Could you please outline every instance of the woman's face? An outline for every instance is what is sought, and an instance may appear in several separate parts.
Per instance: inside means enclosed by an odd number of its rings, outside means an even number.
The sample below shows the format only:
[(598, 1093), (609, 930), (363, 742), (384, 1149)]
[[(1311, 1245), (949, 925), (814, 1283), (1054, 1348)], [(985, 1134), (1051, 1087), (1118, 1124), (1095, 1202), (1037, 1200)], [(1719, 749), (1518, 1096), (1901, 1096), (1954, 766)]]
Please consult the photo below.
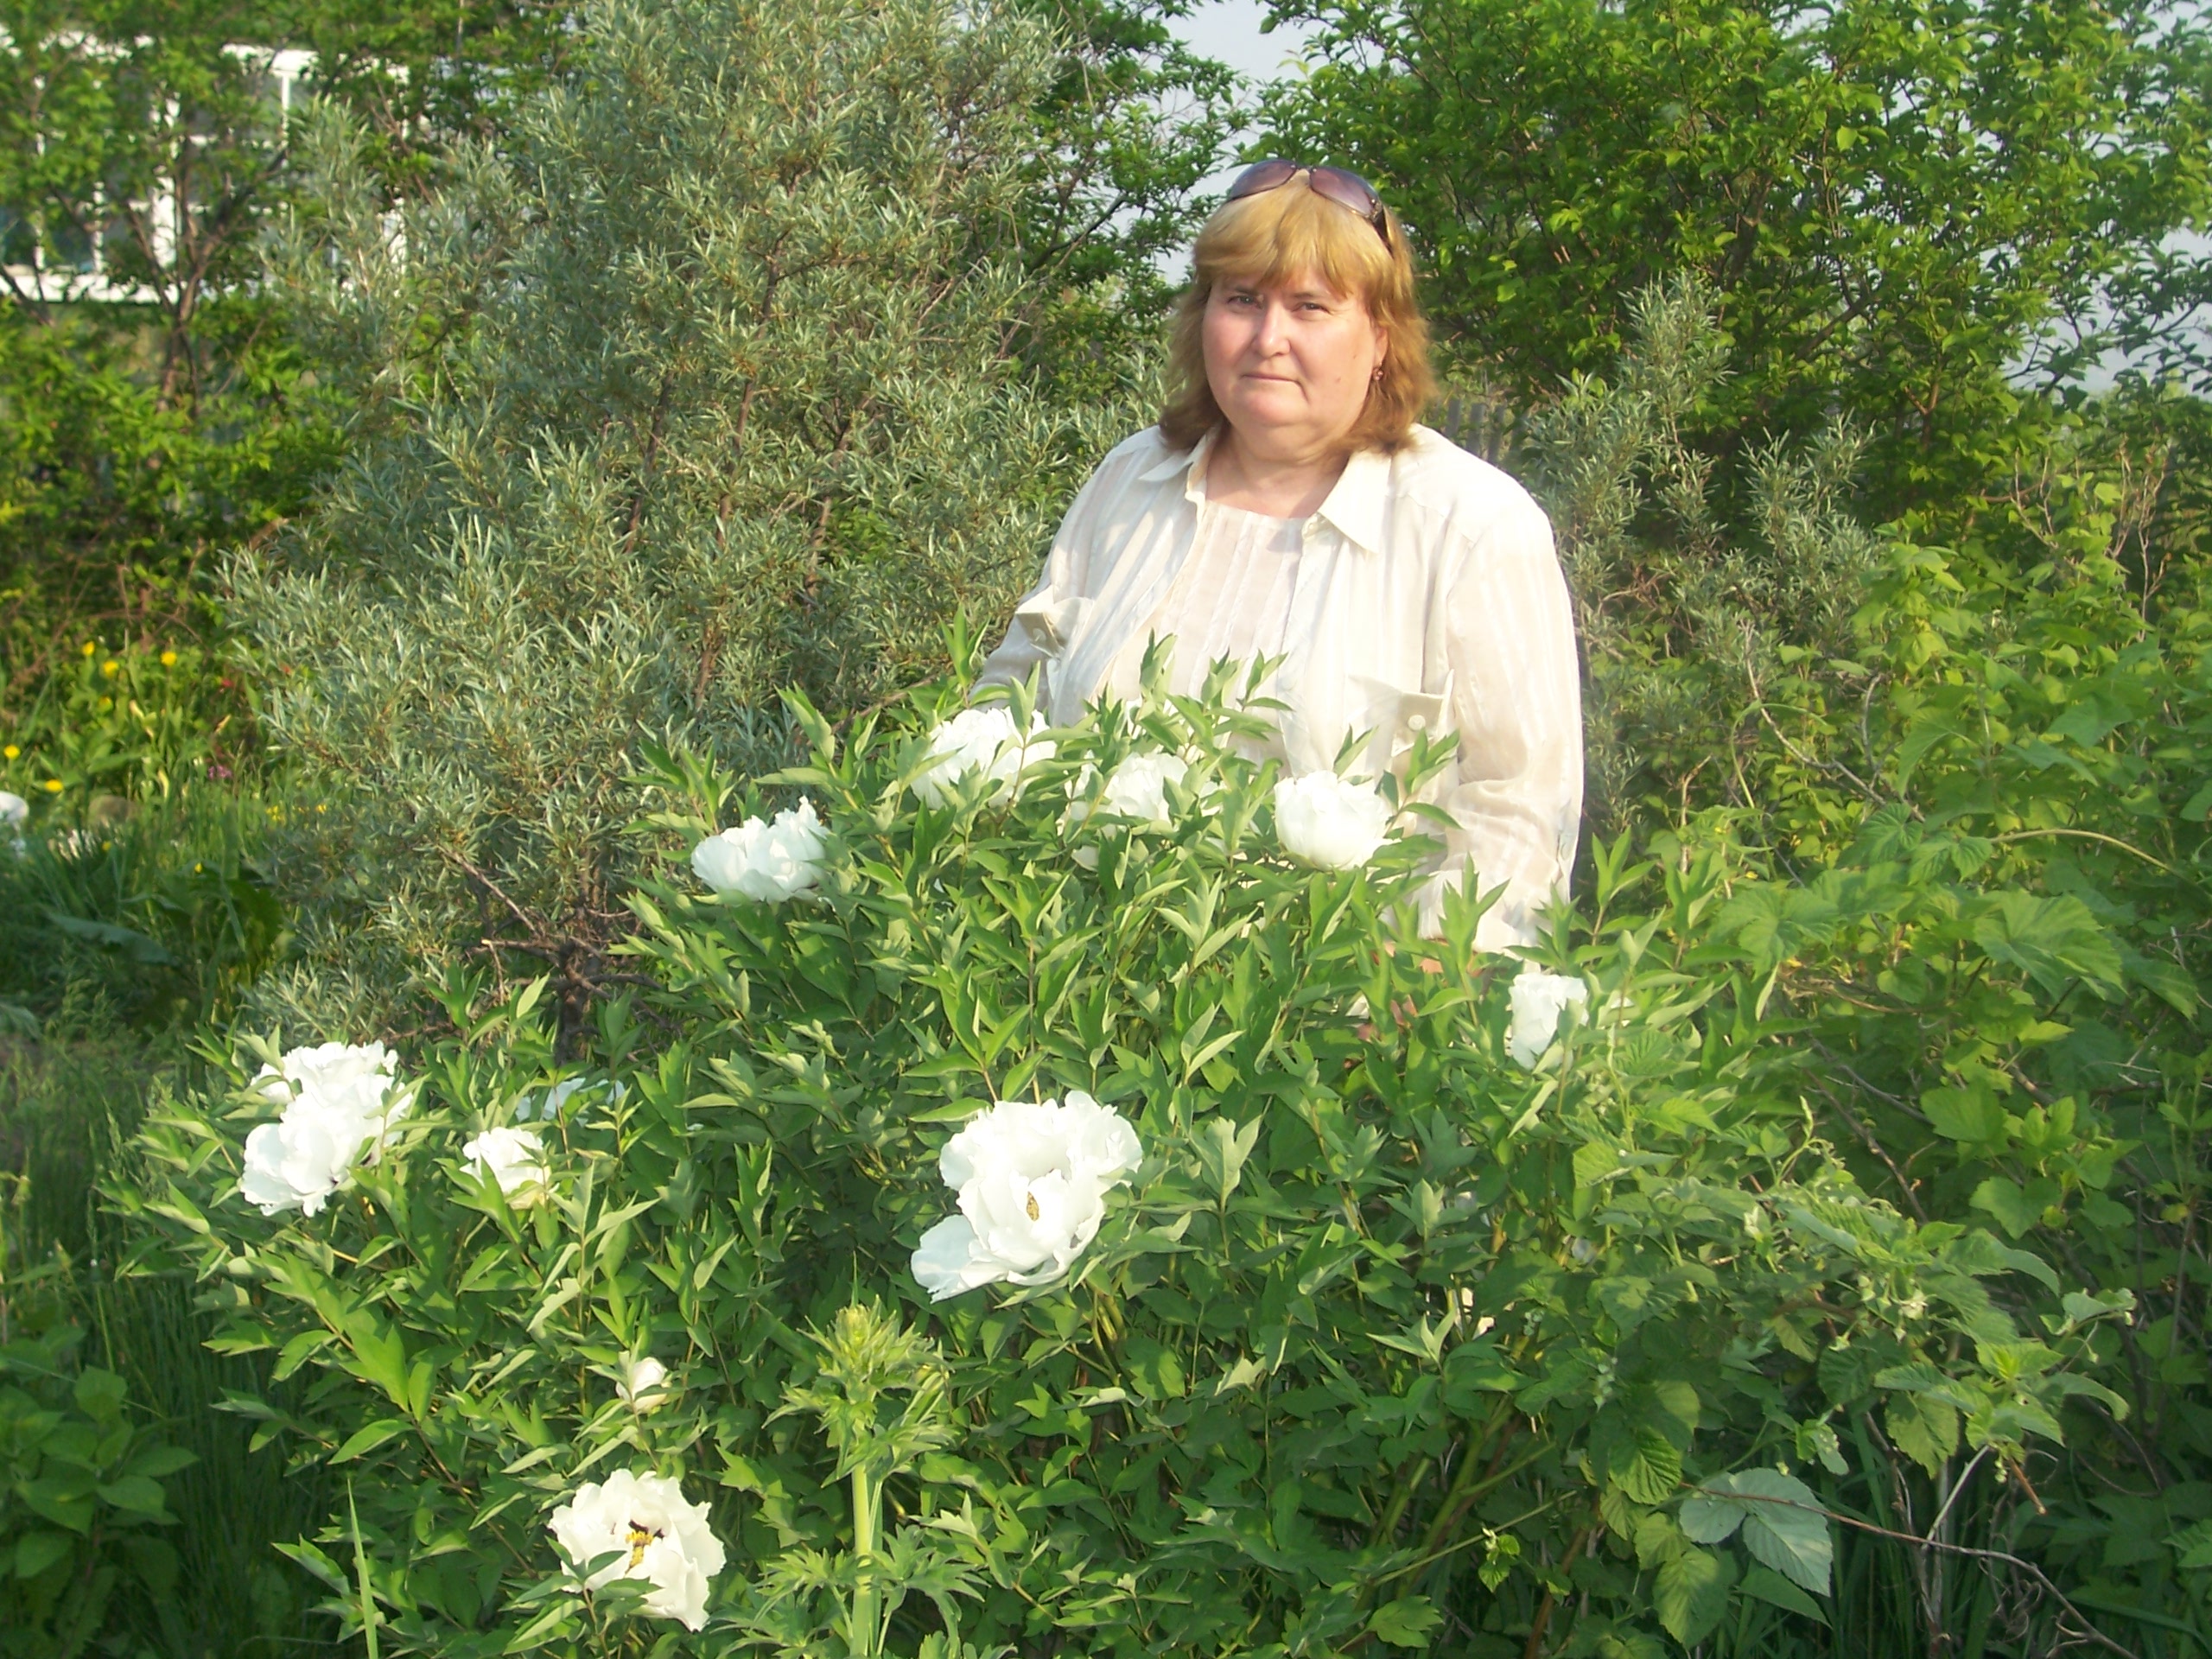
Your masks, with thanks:
[(1383, 334), (1360, 297), (1337, 293), (1318, 276), (1307, 274), (1268, 287), (1227, 279), (1214, 285), (1202, 320), (1204, 358), (1210, 389), (1243, 448), (1260, 459), (1302, 460), (1339, 450), (1359, 416), (1385, 348)]

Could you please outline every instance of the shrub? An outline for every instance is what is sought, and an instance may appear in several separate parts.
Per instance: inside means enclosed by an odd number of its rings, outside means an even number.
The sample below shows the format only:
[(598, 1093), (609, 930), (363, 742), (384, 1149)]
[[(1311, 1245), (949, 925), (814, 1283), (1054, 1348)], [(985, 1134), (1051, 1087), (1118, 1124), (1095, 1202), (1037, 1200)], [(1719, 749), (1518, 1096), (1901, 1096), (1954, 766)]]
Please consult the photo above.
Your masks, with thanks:
[[(1158, 701), (1046, 735), (1017, 782), (978, 771), (931, 805), (912, 785), (941, 760), (926, 732), (950, 694), (837, 737), (802, 703), (812, 759), (743, 793), (703, 762), (664, 755), (646, 824), (671, 872), (636, 896), (635, 992), (602, 1003), (583, 1052), (557, 1058), (539, 983), (503, 998), (450, 980), (451, 1036), (405, 1056), (411, 1102), (381, 1135), (365, 1122), (347, 1185), (319, 1216), (257, 1215), (238, 1198), (245, 1132), (276, 1110), (245, 1055), (230, 1092), (183, 1101), (142, 1143), (160, 1175), (130, 1201), (195, 1264), (226, 1349), (270, 1352), (302, 1388), (268, 1432), (348, 1482), (345, 1507), (296, 1551), (385, 1651), (965, 1652), (1065, 1640), (1103, 1652), (1336, 1652), (1363, 1643), (1517, 1653), (1570, 1626), (1578, 1651), (1650, 1653), (1662, 1639), (1750, 1644), (1825, 1619), (1839, 1522), (1964, 1453), (2010, 1469), (2061, 1436), (2069, 1399), (2126, 1409), (2101, 1378), (2128, 1296), (2088, 1294), (1991, 1230), (1919, 1221), (1867, 1193), (1808, 1104), (1811, 1062), (1738, 906), (1747, 873), (1725, 842), (1668, 842), (1661, 868), (1599, 848), (1588, 922), (1541, 954), (1586, 995), (1529, 1069), (1511, 1058), (1512, 966), (1473, 957), (1474, 899), (1454, 905), (1440, 944), (1410, 931), (1417, 833), (1351, 872), (1303, 868), (1277, 850), (1270, 769), (1241, 758), (1252, 716)], [(955, 1205), (936, 1165), (951, 1132), (993, 1101), (1072, 1100), (1102, 1101), (1135, 1131), (1142, 1160), (1065, 1275), (927, 1300), (909, 1257)], [(647, 1616), (658, 1580), (620, 1577), (620, 1552), (563, 1562), (546, 1529), (556, 1509), (594, 1514), (623, 1471), (675, 1479), (728, 1554), (696, 1637)], [(700, 893), (681, 861), (704, 834), (772, 804), (758, 787), (805, 793), (828, 829), (813, 896), (775, 905)], [(1107, 810), (1106, 781), (1131, 753), (1182, 756), (1164, 823)], [(632, 1562), (674, 1583), (703, 1547), (644, 1559), (668, 1521), (639, 1527)], [(467, 1142), (517, 1128), (537, 1147), (496, 1165)]]
[(272, 664), (269, 724), (333, 813), (278, 862), (315, 971), (272, 988), (271, 1007), (346, 1007), (388, 1019), (415, 972), (487, 956), (503, 982), (547, 970), (572, 1021), (601, 984), (629, 868), (618, 834), (642, 740), (673, 736), (770, 765), (787, 753), (772, 689), (797, 678), (837, 708), (861, 705), (928, 671), (949, 617), (1000, 613), (1027, 580), (1080, 467), (1130, 427), (1090, 390), (1077, 406), (1049, 403), (1025, 381), (1018, 347), (1041, 292), (1020, 264), (1037, 129), (1030, 107), (1056, 60), (1049, 35), (1016, 15), (918, 0), (792, 8), (745, 0), (625, 0), (584, 14), (575, 79), (528, 104), (495, 156), (464, 151), (446, 189), (388, 218), (359, 131), (328, 120), (306, 140), (321, 157), (320, 216), (299, 220), (277, 263), (311, 346), (359, 400), (358, 448), (309, 523), (232, 567), (233, 609)]

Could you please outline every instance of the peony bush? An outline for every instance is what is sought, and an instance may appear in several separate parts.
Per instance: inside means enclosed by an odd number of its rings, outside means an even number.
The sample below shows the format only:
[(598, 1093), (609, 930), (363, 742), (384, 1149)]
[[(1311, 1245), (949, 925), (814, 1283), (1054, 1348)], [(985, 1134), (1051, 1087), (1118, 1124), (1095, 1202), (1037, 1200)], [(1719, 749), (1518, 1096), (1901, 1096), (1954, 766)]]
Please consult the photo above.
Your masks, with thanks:
[(2079, 1395), (2118, 1403), (2095, 1378), (2120, 1299), (2067, 1290), (2047, 1262), (1989, 1231), (1922, 1224), (1867, 1196), (1807, 1105), (1802, 1051), (1783, 1046), (1726, 844), (1669, 843), (1660, 864), (1599, 847), (1590, 913), (1516, 962), (1473, 953), (1479, 895), (1450, 898), (1440, 940), (1414, 931), (1427, 840), (1421, 792), (1449, 750), (1425, 744), (1394, 778), (1283, 779), (1245, 758), (1253, 717), (1208, 700), (1149, 699), (1047, 732), (1026, 703), (963, 710), (949, 691), (837, 734), (799, 703), (809, 761), (741, 788), (697, 756), (661, 754), (639, 831), (662, 850), (664, 876), (634, 895), (629, 988), (563, 1035), (538, 987), (501, 1003), (456, 976), (443, 993), (452, 1032), (338, 1078), (323, 1048), (238, 1058), (229, 1094), (183, 1100), (149, 1125), (141, 1209), (200, 1277), (220, 1347), (265, 1356), (270, 1387), (239, 1405), (344, 1499), (293, 1557), (326, 1582), (331, 1611), (385, 1654), (1195, 1655), (1536, 1651), (1571, 1630), (1574, 1652), (1649, 1656), (1825, 1613), (1847, 1487), (1974, 1453), (2016, 1467)]

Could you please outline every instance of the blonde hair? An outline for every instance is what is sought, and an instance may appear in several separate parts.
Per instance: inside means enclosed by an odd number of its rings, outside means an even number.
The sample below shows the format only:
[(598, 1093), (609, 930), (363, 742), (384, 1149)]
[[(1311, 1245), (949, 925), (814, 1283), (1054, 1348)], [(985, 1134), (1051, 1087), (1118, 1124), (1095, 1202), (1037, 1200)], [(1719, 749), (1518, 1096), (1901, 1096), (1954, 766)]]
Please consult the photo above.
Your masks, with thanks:
[(1402, 225), (1386, 207), (1388, 242), (1359, 214), (1311, 189), (1302, 177), (1276, 188), (1225, 203), (1206, 221), (1193, 245), (1192, 279), (1177, 308), (1171, 340), (1168, 379), (1171, 391), (1157, 424), (1173, 448), (1189, 449), (1224, 421), (1205, 376), (1203, 339), (1205, 309), (1215, 286), (1226, 280), (1267, 287), (1313, 274), (1338, 293), (1358, 298), (1383, 334), (1385, 346), (1381, 372), (1347, 440), (1352, 448), (1394, 452), (1408, 442), (1412, 428), (1435, 393), (1427, 325), (1416, 302), (1414, 272)]

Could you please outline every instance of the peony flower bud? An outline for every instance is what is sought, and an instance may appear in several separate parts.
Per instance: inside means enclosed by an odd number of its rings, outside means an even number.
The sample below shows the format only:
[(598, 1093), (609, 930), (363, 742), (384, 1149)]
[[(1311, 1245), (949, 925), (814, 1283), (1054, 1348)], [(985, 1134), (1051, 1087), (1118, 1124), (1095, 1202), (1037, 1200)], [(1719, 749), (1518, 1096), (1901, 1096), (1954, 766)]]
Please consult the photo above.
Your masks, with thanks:
[(929, 743), (934, 763), (912, 780), (912, 790), (931, 806), (942, 807), (950, 802), (959, 780), (979, 770), (998, 786), (990, 792), (995, 798), (1011, 788), (1026, 766), (1050, 759), (1057, 750), (1053, 742), (1036, 741), (1034, 734), (1047, 728), (1042, 714), (1033, 714), (1027, 738), (1018, 732), (1012, 713), (1002, 706), (968, 709), (934, 729)]
[(645, 1471), (619, 1471), (602, 1483), (587, 1483), (550, 1516), (548, 1526), (575, 1572), (581, 1575), (594, 1560), (613, 1554), (614, 1559), (583, 1579), (581, 1588), (595, 1589), (621, 1579), (644, 1580), (654, 1586), (641, 1603), (647, 1616), (678, 1620), (694, 1632), (704, 1627), (710, 1581), (725, 1564), (725, 1548), (710, 1529), (709, 1508), (685, 1501), (678, 1480)]
[(666, 1367), (656, 1358), (647, 1356), (625, 1361), (622, 1380), (618, 1383), (618, 1394), (634, 1411), (644, 1414), (665, 1402), (670, 1394), (664, 1387), (667, 1377)]
[(1351, 869), (1364, 864), (1383, 843), (1395, 811), (1373, 786), (1322, 770), (1277, 783), (1273, 794), (1278, 837), (1285, 850), (1305, 862), (1326, 869)]
[(1141, 1161), (1141, 1145), (1128, 1122), (1082, 1092), (1070, 1092), (1065, 1103), (998, 1103), (969, 1121), (945, 1146), (940, 1158), (940, 1176), (958, 1195), (960, 1212), (926, 1232), (911, 1261), (915, 1278), (938, 1300), (995, 1281), (1041, 1284), (1065, 1273), (1091, 1241), (1103, 1218), (1103, 1193), (1128, 1179)]
[(462, 1153), (474, 1175), (495, 1179), (503, 1194), (518, 1208), (543, 1196), (550, 1181), (550, 1172), (545, 1161), (543, 1140), (536, 1130), (499, 1127), (484, 1132), (464, 1143)]
[(785, 901), (817, 887), (827, 850), (826, 837), (810, 801), (802, 799), (797, 808), (779, 813), (771, 825), (755, 817), (701, 842), (692, 853), (692, 866), (698, 879), (723, 896), (736, 894), (768, 904)]
[(269, 1217), (292, 1207), (310, 1217), (321, 1212), (330, 1194), (344, 1184), (359, 1161), (373, 1161), (390, 1128), (406, 1114), (410, 1092), (397, 1086), (393, 1075), (396, 1058), (381, 1043), (358, 1046), (333, 1043), (286, 1052), (279, 1066), (264, 1066), (255, 1080), (258, 1092), (285, 1105), (278, 1122), (257, 1125), (246, 1141), (239, 1192)]
[(1588, 995), (1586, 985), (1580, 978), (1554, 975), (1531, 968), (1524, 969), (1510, 987), (1511, 1023), (1507, 1039), (1509, 1052), (1520, 1065), (1532, 1069), (1554, 1040), (1561, 1017), (1569, 1007), (1586, 1007)]

